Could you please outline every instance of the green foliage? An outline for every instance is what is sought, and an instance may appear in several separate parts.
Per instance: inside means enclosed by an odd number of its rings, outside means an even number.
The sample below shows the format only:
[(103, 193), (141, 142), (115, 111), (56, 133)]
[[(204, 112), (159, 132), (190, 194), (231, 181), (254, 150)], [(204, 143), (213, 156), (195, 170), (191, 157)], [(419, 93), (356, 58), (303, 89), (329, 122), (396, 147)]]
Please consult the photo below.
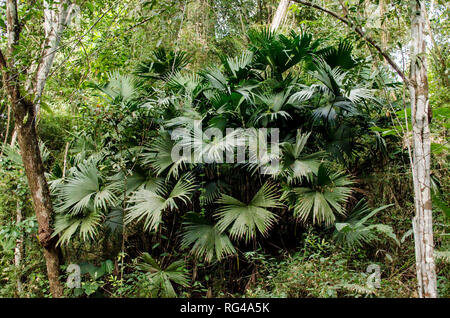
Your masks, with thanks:
[(309, 137), (310, 137), (311, 133), (306, 133), (302, 134), (298, 129), (295, 143), (285, 142), (282, 144), (283, 154), (282, 168), (280, 172), (281, 175), (286, 178), (288, 183), (291, 184), (295, 182), (301, 182), (303, 178), (311, 178), (313, 174), (317, 174), (320, 164), (319, 160), (322, 154), (318, 152), (311, 154), (304, 154), (305, 147)]
[(145, 272), (150, 282), (152, 297), (177, 297), (173, 284), (175, 284), (186, 287), (189, 285), (187, 275), (186, 277), (184, 266), (184, 260), (179, 260), (174, 262), (164, 267), (163, 267), (147, 253), (143, 253), (140, 257), (140, 260), (137, 266), (137, 269)]
[(55, 223), (55, 236), (61, 234), (58, 242), (61, 244), (67, 244), (78, 229), (80, 237), (84, 240), (93, 239), (97, 232), (97, 228), (105, 211), (110, 207), (115, 205), (118, 199), (115, 193), (118, 189), (114, 183), (106, 184), (97, 167), (97, 162), (91, 160), (80, 164), (76, 168), (72, 169), (71, 173), (63, 183), (56, 187), (56, 194), (60, 200), (58, 205), (54, 206), (58, 213)]
[(361, 247), (365, 244), (373, 244), (380, 239), (379, 234), (384, 234), (393, 239), (399, 245), (400, 243), (395, 235), (391, 226), (382, 224), (371, 224), (370, 220), (377, 212), (384, 210), (393, 205), (388, 205), (377, 208), (372, 211), (368, 206), (366, 201), (362, 198), (355, 206), (350, 213), (345, 223), (336, 223), (335, 225), (336, 229), (333, 236), (338, 243), (352, 247), (360, 246)]
[(205, 262), (210, 262), (214, 260), (220, 261), (225, 257), (237, 253), (227, 234), (219, 231), (217, 226), (209, 223), (207, 220), (195, 213), (188, 213), (186, 216), (186, 222), (184, 222), (184, 231), (182, 234), (182, 241), (181, 243), (184, 248), (192, 245), (191, 252), (196, 258), (204, 258)]
[(312, 177), (308, 182), (308, 186), (302, 187), (295, 187), (289, 190), (284, 193), (284, 198), (290, 202), (290, 206), (294, 209), (294, 216), (304, 222), (312, 219), (312, 223), (323, 223), (327, 225), (332, 224), (336, 219), (336, 215), (345, 215), (344, 204), (348, 199), (350, 195), (353, 182), (341, 172), (333, 172), (325, 164), (320, 164), (317, 174)]
[(156, 230), (162, 221), (162, 213), (165, 211), (173, 211), (178, 209), (177, 201), (187, 204), (190, 200), (190, 196), (196, 187), (195, 182), (191, 174), (184, 174), (170, 190), (164, 185), (162, 185), (155, 190), (142, 189), (134, 192), (129, 199), (130, 206), (128, 209), (129, 213), (125, 217), (125, 223), (129, 223), (133, 221), (137, 221), (144, 220), (144, 230)]
[(282, 34), (277, 34), (266, 29), (262, 31), (251, 30), (248, 34), (250, 42), (250, 48), (255, 54), (255, 68), (265, 71), (268, 65), (273, 76), (281, 81), (283, 73), (302, 61), (311, 62), (313, 56), (319, 45), (319, 41), (313, 41), (311, 34), (304, 33), (298, 34), (292, 30), (288, 37)]
[[(414, 250), (411, 241), (412, 190), (405, 130), (411, 111), (404, 103), (402, 85), (351, 30), (313, 9), (292, 5), (288, 22), (277, 32), (270, 32), (266, 26), (278, 2), (249, 0), (235, 1), (104, 1), (85, 2), (76, 21), (65, 33), (43, 97), (37, 127), (56, 214), (52, 223), (67, 262), (82, 263), (82, 289), (64, 291), (68, 297), (131, 297), (220, 296), (365, 297), (414, 296)], [(0, 296), (46, 297), (50, 292), (36, 233), (36, 225), (19, 151), (6, 145), (0, 163)], [(430, 87), (433, 189), (439, 293), (448, 295), (448, 145), (448, 94), (445, 71), (433, 52), (429, 71)], [(410, 40), (404, 32), (407, 20), (391, 3), (384, 17), (397, 19), (396, 25), (380, 24), (375, 7), (347, 3), (352, 21), (378, 42), (381, 34), (392, 34), (383, 44), (390, 53), (401, 48)], [(22, 56), (38, 56), (43, 35), (35, 28), (43, 19), (41, 5), (31, 6), (25, 2), (19, 5), (21, 21), (26, 22), (18, 47), (17, 68), (33, 70), (33, 60)], [(257, 163), (218, 163), (224, 152), (231, 153), (234, 144), (252, 151), (265, 136), (258, 133), (258, 128), (280, 128), (280, 154), (272, 152), (276, 144), (269, 144)], [(172, 152), (185, 143), (182, 135), (174, 136), (175, 129), (184, 128), (188, 137), (194, 136), (194, 120), (201, 121), (202, 129), (216, 128), (225, 133), (227, 128), (248, 129), (212, 138), (202, 136), (192, 153), (173, 161)], [(382, 289), (372, 290), (365, 285), (367, 264), (383, 262)], [(13, 250), (19, 235), (23, 233), (25, 258), (20, 267), (12, 265)], [(0, 134), (3, 142), (7, 120), (7, 100), (0, 95)], [(21, 208), (26, 221), (15, 224), (16, 209)], [(445, 14), (433, 15), (434, 32)], [(23, 293), (17, 293), (17, 281), (23, 282)], [(281, 164), (274, 169), (269, 164), (274, 158)], [(194, 155), (205, 160), (193, 164)], [(400, 249), (396, 234), (403, 235)], [(15, 122), (11, 116), (9, 136)], [(293, 25), (301, 26), (301, 30), (291, 31)], [(441, 46), (444, 36), (435, 36)], [(390, 204), (389, 213), (379, 213)]]
[(178, 71), (183, 68), (188, 64), (190, 59), (185, 51), (176, 52), (171, 50), (167, 51), (163, 46), (153, 51), (152, 58), (148, 61), (142, 62), (138, 65), (136, 69), (136, 73), (140, 76), (144, 78), (159, 79), (166, 79)]
[(255, 238), (258, 231), (262, 236), (267, 236), (269, 230), (277, 220), (276, 215), (267, 209), (279, 208), (283, 206), (279, 201), (275, 184), (265, 183), (254, 196), (250, 202), (246, 204), (230, 196), (223, 194), (218, 201), (222, 206), (215, 215), (218, 219), (217, 228), (223, 233), (228, 227), (231, 238), (238, 239), (244, 238), (248, 241)]
[[(366, 297), (389, 297), (393, 293), (397, 296), (410, 297), (411, 290), (400, 281), (394, 279), (390, 281), (382, 276), (380, 289), (369, 287), (367, 283), (369, 276), (366, 272), (367, 263), (358, 259), (351, 261), (356, 258), (354, 253), (346, 254), (328, 241), (313, 233), (306, 233), (304, 239), (303, 247), (296, 253), (277, 260), (261, 256), (263, 264), (260, 276), (255, 286), (247, 290), (245, 294), (248, 297), (269, 297), (330, 298), (341, 297), (345, 298)], [(385, 268), (381, 264), (382, 272)]]

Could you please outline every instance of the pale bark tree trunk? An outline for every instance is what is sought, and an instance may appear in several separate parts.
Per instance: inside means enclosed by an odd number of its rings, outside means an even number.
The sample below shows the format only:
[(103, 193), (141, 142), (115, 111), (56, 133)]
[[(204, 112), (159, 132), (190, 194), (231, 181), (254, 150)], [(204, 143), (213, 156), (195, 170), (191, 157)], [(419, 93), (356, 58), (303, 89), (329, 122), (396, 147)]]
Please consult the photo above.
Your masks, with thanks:
[(17, 130), (14, 129), (13, 134), (11, 138), (10, 146), (13, 147), (15, 145), (17, 138)]
[(36, 75), (32, 84), (33, 87), (29, 87), (28, 90), (34, 92), (34, 98), (33, 102), (36, 108), (36, 114), (39, 114), (40, 103), (39, 102), (43, 92), (45, 84), (60, 44), (61, 37), (63, 32), (75, 13), (75, 5), (64, 0), (60, 2), (56, 11), (54, 7), (56, 5), (47, 1), (44, 2), (44, 22), (45, 40), (43, 44), (43, 51), (39, 63), (33, 67), (36, 71)]
[(290, 0), (281, 0), (278, 6), (275, 14), (271, 24), (271, 31), (273, 32), (279, 29), (279, 28), (282, 24), (286, 18), (288, 9), (290, 4)]
[(56, 243), (58, 238), (52, 236), (53, 232), (51, 221), (53, 210), (49, 188), (44, 175), (44, 167), (41, 156), (36, 128), (36, 119), (39, 101), (54, 58), (59, 46), (61, 35), (70, 19), (74, 8), (68, 0), (53, 1), (51, 9), (45, 1), (45, 21), (44, 26), (46, 38), (43, 45), (43, 51), (39, 61), (35, 68), (35, 78), (24, 83), (28, 92), (32, 94), (31, 100), (22, 94), (20, 89), (22, 85), (19, 81), (19, 72), (15, 66), (15, 56), (16, 48), (19, 44), (19, 38), (21, 26), (18, 19), (17, 0), (7, 0), (7, 29), (8, 41), (7, 60), (0, 50), (0, 66), (2, 70), (2, 77), (14, 115), (17, 135), (21, 155), (38, 223), (38, 236), (40, 243), (43, 247), (51, 293), (53, 297), (62, 297), (62, 286), (59, 280), (61, 252)]
[(413, 179), (415, 199), (416, 215), (413, 220), (414, 226), (414, 235), (416, 243), (416, 257), (417, 275), (419, 290), (419, 297), (437, 297), (436, 276), (434, 258), (433, 232), (432, 221), (432, 206), (430, 186), (430, 166), (431, 150), (429, 120), (431, 112), (429, 104), (426, 59), (425, 21), (424, 2), (416, 0), (411, 3), (411, 36), (412, 40), (411, 51), (411, 64), (409, 89), (411, 102), (411, 113), (413, 140)]
[(69, 142), (67, 142), (65, 147), (64, 158), (63, 166), (62, 179), (64, 179), (66, 174), (67, 161), (67, 157), (69, 148)]
[[(23, 290), (22, 285), (22, 280), (21, 282), (22, 277), (21, 272), (21, 265), (23, 246), (23, 235), (22, 232), (16, 240), (16, 245), (14, 251), (14, 264), (16, 268), (17, 268), (19, 272), (17, 276), (17, 292), (19, 296), (20, 296)], [(16, 225), (19, 225), (22, 220), (22, 211), (20, 206), (20, 202), (17, 202), (16, 211)]]
[[(383, 50), (387, 50), (388, 38), (388, 33), (386, 27), (386, 20), (385, 16), (386, 10), (386, 4), (387, 6), (386, 0), (379, 0), (379, 10), (380, 18), (381, 36), (380, 34), (381, 46)], [(387, 65), (387, 61), (385, 59), (384, 61), (385, 65)]]

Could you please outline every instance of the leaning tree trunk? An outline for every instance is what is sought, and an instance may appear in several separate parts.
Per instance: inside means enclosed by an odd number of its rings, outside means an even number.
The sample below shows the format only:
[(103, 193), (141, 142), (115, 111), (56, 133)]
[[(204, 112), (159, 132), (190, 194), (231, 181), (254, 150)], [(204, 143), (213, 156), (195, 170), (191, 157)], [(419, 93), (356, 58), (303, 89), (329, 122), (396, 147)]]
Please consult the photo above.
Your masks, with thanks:
[(430, 186), (430, 160), (431, 154), (429, 121), (431, 117), (431, 110), (429, 105), (426, 60), (426, 44), (424, 30), (425, 26), (423, 1), (416, 0), (412, 2), (411, 31), (412, 41), (411, 52), (411, 70), (409, 87), (411, 102), (411, 111), (413, 142), (413, 179), (415, 198), (416, 215), (413, 220), (416, 254), (416, 263), (419, 297), (437, 297), (436, 276), (434, 257), (432, 218), (432, 206)]
[[(43, 4), (44, 8), (44, 21), (45, 39), (42, 46), (42, 53), (37, 63), (32, 64), (32, 71), (29, 75), (35, 74), (35, 78), (31, 77), (22, 84), (19, 79), (19, 73), (27, 73), (24, 69), (17, 69), (16, 64), (21, 65), (27, 63), (16, 63), (15, 58), (24, 54), (17, 55), (16, 51), (19, 46), (19, 39), (23, 24), (18, 21), (18, 0), (6, 0), (7, 31), (8, 42), (6, 58), (0, 51), (0, 64), (3, 80), (15, 118), (15, 129), (28, 182), (38, 223), (39, 231), (38, 235), (40, 243), (43, 247), (51, 293), (53, 297), (62, 297), (62, 287), (59, 280), (60, 250), (56, 244), (57, 238), (52, 236), (51, 219), (53, 211), (49, 188), (45, 178), (43, 163), (41, 157), (36, 129), (36, 118), (38, 114), (40, 98), (43, 92), (45, 84), (60, 44), (62, 33), (76, 12), (78, 7), (69, 0), (49, 1), (45, 0)], [(29, 93), (31, 100), (29, 100), (22, 95), (23, 87)]]
[(10, 99), (12, 104), (15, 109), (15, 119), (19, 146), (21, 151), (21, 155), (32, 198), (34, 210), (36, 214), (38, 225), (38, 235), (39, 241), (44, 250), (44, 256), (46, 261), (47, 271), (50, 287), (50, 291), (53, 297), (62, 297), (62, 287), (59, 280), (60, 252), (56, 244), (58, 238), (52, 237), (51, 218), (53, 210), (49, 188), (44, 175), (44, 166), (41, 157), (37, 134), (35, 124), (35, 106), (24, 99), (18, 100)]

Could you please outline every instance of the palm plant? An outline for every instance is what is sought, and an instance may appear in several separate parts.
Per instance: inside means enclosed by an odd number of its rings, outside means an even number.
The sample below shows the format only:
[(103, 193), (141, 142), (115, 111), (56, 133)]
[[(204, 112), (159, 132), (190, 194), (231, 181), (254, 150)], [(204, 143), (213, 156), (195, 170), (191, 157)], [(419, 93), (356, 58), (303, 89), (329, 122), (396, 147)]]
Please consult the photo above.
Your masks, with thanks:
[(279, 81), (283, 81), (283, 73), (302, 61), (311, 62), (313, 56), (319, 45), (319, 41), (312, 41), (312, 35), (304, 33), (298, 34), (292, 30), (288, 38), (282, 34), (278, 34), (266, 29), (262, 31), (252, 30), (247, 34), (250, 41), (250, 50), (254, 52), (255, 56), (254, 68), (265, 72), (270, 71), (271, 76)]
[(240, 239), (245, 238), (245, 242), (255, 238), (258, 231), (263, 237), (267, 235), (269, 230), (276, 221), (278, 216), (267, 209), (281, 208), (283, 206), (279, 201), (275, 184), (265, 183), (255, 195), (250, 202), (246, 204), (228, 195), (223, 194), (218, 203), (224, 205), (217, 210), (215, 215), (218, 219), (217, 227), (222, 233), (228, 229), (232, 239)]
[(53, 236), (59, 235), (58, 244), (64, 245), (69, 243), (72, 239), (78, 230), (79, 236), (82, 240), (86, 241), (90, 239), (94, 239), (98, 232), (98, 228), (101, 224), (103, 214), (98, 211), (90, 208), (86, 208), (86, 210), (81, 214), (74, 215), (64, 214), (56, 216), (54, 226), (55, 230)]
[(281, 118), (286, 119), (292, 118), (291, 116), (286, 110), (286, 106), (289, 105), (289, 100), (291, 92), (291, 87), (290, 87), (280, 92), (275, 93), (271, 92), (266, 92), (261, 94), (257, 94), (256, 104), (258, 108), (250, 120), (255, 125), (260, 124), (265, 128), (269, 122), (273, 122)]
[(303, 222), (312, 218), (313, 224), (319, 223), (323, 223), (327, 225), (334, 223), (336, 219), (335, 214), (344, 215), (345, 213), (344, 204), (350, 196), (352, 190), (350, 186), (354, 183), (341, 172), (332, 172), (330, 168), (325, 164), (321, 164), (318, 169), (317, 175), (314, 175), (308, 182), (308, 186), (295, 187), (283, 193), (283, 198), (290, 203), (290, 207), (294, 209), (294, 216)]
[(322, 133), (322, 142), (324, 143), (324, 147), (327, 152), (332, 158), (344, 163), (346, 162), (345, 158), (352, 158), (352, 156), (355, 152), (355, 136), (354, 129), (348, 124), (342, 124), (338, 126), (327, 126)]
[(91, 159), (80, 164), (69, 171), (70, 175), (65, 180), (65, 182), (59, 184), (54, 188), (54, 192), (59, 200), (54, 208), (57, 212), (55, 223), (55, 235), (60, 234), (59, 244), (68, 243), (72, 236), (79, 230), (80, 237), (85, 240), (94, 237), (101, 222), (103, 215), (109, 208), (117, 205), (119, 200), (117, 194), (120, 190), (115, 183), (108, 183), (97, 167), (97, 161)]
[(73, 141), (69, 151), (73, 156), (73, 161), (75, 165), (79, 164), (88, 159), (89, 158), (93, 158), (99, 162), (103, 156), (104, 157), (105, 153), (104, 149), (98, 145), (96, 141), (92, 136), (85, 132), (81, 132), (73, 136)]
[(177, 143), (173, 140), (168, 132), (163, 130), (156, 139), (155, 138), (149, 147), (145, 147), (141, 154), (142, 162), (145, 165), (149, 165), (155, 172), (157, 176), (159, 176), (166, 172), (167, 178), (174, 177), (178, 177), (180, 171), (186, 167), (188, 163), (192, 162), (190, 154), (183, 154), (177, 160), (172, 156), (172, 152)]
[(152, 52), (152, 56), (149, 60), (141, 62), (136, 68), (135, 73), (139, 76), (148, 79), (166, 79), (180, 70), (186, 66), (189, 62), (190, 58), (186, 52), (182, 51), (177, 52), (172, 50), (167, 50), (161, 47)]
[(239, 84), (245, 81), (253, 79), (262, 79), (259, 75), (253, 68), (253, 52), (245, 50), (240, 56), (232, 57), (222, 57), (221, 60), (225, 70), (227, 77), (227, 81), (232, 84)]
[(242, 130), (237, 129), (232, 132), (228, 133), (223, 136), (220, 135), (216, 136), (213, 135), (209, 136), (205, 133), (204, 138), (200, 139), (195, 139), (194, 143), (194, 147), (196, 154), (202, 158), (204, 162), (209, 163), (215, 162), (220, 163), (225, 161), (224, 154), (234, 154), (234, 147), (238, 147), (245, 146), (246, 137)]
[(169, 88), (176, 98), (171, 101), (175, 105), (177, 109), (185, 111), (192, 109), (196, 106), (196, 100), (200, 98), (205, 88), (205, 84), (203, 83), (202, 79), (198, 74), (192, 73), (185, 73), (177, 72), (168, 78), (167, 87)]
[(303, 154), (307, 142), (312, 132), (302, 134), (301, 130), (297, 130), (297, 134), (295, 143), (285, 142), (282, 145), (282, 167), (280, 170), (280, 175), (286, 178), (288, 183), (292, 183), (297, 181), (301, 182), (304, 177), (308, 178), (315, 174), (317, 175), (320, 164), (320, 159), (323, 155), (320, 151), (312, 154)]
[(181, 177), (173, 187), (169, 190), (170, 184), (164, 184), (159, 186), (155, 189), (141, 189), (132, 193), (128, 201), (129, 205), (127, 210), (128, 212), (124, 220), (126, 224), (131, 222), (144, 220), (144, 230), (156, 230), (162, 221), (162, 214), (166, 211), (173, 211), (178, 210), (178, 206), (177, 201), (185, 203), (190, 202), (190, 196), (197, 186), (191, 173), (187, 173)]
[(322, 57), (325, 62), (332, 68), (340, 67), (341, 69), (348, 70), (353, 68), (358, 65), (358, 62), (354, 59), (352, 55), (353, 47), (349, 41), (341, 40), (337, 46), (330, 46), (320, 50), (317, 53), (318, 56)]
[(362, 86), (356, 86), (346, 87), (347, 77), (348, 73), (343, 71), (340, 67), (331, 68), (324, 60), (316, 59), (316, 70), (309, 74), (319, 82), (309, 86), (299, 85), (302, 89), (292, 95), (290, 99), (290, 103), (297, 102), (302, 102), (311, 100), (314, 96), (318, 96), (318, 105), (314, 107), (312, 114), (313, 119), (317, 120), (321, 119), (332, 124), (339, 118), (358, 115), (358, 103), (372, 98), (372, 94), (370, 90)]
[(161, 265), (146, 252), (144, 252), (139, 258), (139, 262), (137, 265), (137, 269), (145, 272), (149, 280), (152, 289), (151, 292), (153, 297), (177, 297), (173, 284), (177, 284), (184, 287), (188, 287), (189, 286), (187, 274), (186, 274), (183, 260), (178, 260), (163, 268)]
[[(250, 128), (245, 131), (245, 135), (248, 139), (248, 145), (249, 155), (248, 162), (242, 165), (245, 166), (254, 174), (258, 171), (264, 174), (277, 175), (280, 171), (279, 162), (281, 158), (280, 148), (279, 150), (278, 140), (274, 141), (272, 139), (268, 141), (268, 134), (267, 131)], [(271, 130), (270, 133), (274, 133)]]
[[(230, 66), (227, 64), (225, 68), (229, 68), (235, 72), (234, 75), (230, 70), (230, 74), (224, 73), (221, 69), (210, 67), (203, 70), (200, 74), (207, 85), (205, 89), (204, 94), (212, 108), (218, 112), (240, 112), (241, 117), (244, 110), (243, 107), (247, 105), (253, 105), (254, 101), (254, 91), (259, 85), (259, 83), (251, 78), (253, 73), (246, 67), (241, 69), (239, 66)], [(228, 59), (227, 63), (231, 63)]]
[(109, 102), (121, 101), (126, 102), (138, 96), (139, 90), (139, 86), (137, 82), (133, 76), (129, 74), (122, 74), (118, 71), (114, 71), (108, 74), (108, 80), (105, 84), (101, 85), (92, 85), (97, 89), (103, 93), (104, 93), (104, 98)]
[(383, 206), (373, 210), (369, 208), (365, 199), (361, 199), (355, 206), (350, 213), (348, 218), (344, 222), (335, 224), (336, 228), (333, 237), (338, 243), (352, 248), (357, 247), (361, 247), (365, 244), (371, 244), (380, 240), (379, 234), (383, 234), (394, 240), (398, 245), (399, 242), (391, 226), (384, 224), (373, 224), (370, 219), (377, 213), (393, 205), (392, 204)]
[(227, 234), (223, 232), (220, 232), (217, 226), (212, 224), (202, 217), (195, 213), (188, 213), (186, 216), (186, 220), (184, 223), (184, 230), (182, 234), (182, 241), (181, 243), (182, 247), (187, 247), (192, 245), (191, 252), (196, 258), (203, 258), (206, 262), (210, 262), (214, 260), (221, 261), (224, 257), (237, 253)]

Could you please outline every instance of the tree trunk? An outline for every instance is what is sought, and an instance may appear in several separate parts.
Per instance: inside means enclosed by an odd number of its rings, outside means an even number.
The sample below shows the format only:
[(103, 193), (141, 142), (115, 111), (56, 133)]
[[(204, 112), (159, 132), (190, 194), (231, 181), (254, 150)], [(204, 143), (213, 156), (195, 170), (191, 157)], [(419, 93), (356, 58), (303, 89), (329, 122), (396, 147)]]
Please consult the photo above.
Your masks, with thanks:
[[(18, 271), (17, 278), (17, 293), (20, 297), (21, 294), (23, 289), (22, 287), (22, 283), (21, 278), (22, 280), (21, 270), (20, 266), (21, 266), (22, 255), (23, 245), (23, 235), (22, 232), (16, 240), (16, 246), (14, 250), (14, 264)], [(19, 225), (22, 220), (22, 211), (20, 206), (20, 202), (18, 200), (16, 208), (16, 225)]]
[[(379, 7), (380, 21), (381, 33), (380, 38), (381, 42), (381, 46), (383, 50), (387, 50), (388, 44), (388, 37), (389, 33), (387, 32), (386, 23), (386, 19), (385, 15), (386, 11), (386, 4), (385, 0), (379, 0)], [(387, 61), (383, 58), (385, 65), (387, 65)]]
[[(2, 78), (15, 118), (15, 129), (28, 182), (39, 229), (38, 238), (44, 249), (44, 255), (46, 262), (51, 294), (55, 297), (62, 297), (62, 287), (59, 280), (59, 269), (61, 253), (59, 248), (56, 244), (58, 238), (52, 237), (51, 218), (53, 211), (49, 188), (44, 175), (44, 167), (41, 157), (36, 129), (36, 120), (39, 110), (40, 99), (55, 56), (58, 50), (62, 33), (76, 12), (77, 6), (68, 0), (52, 1), (44, 1), (44, 23), (45, 39), (43, 43), (43, 51), (38, 63), (33, 63), (31, 74), (36, 74), (34, 81), (32, 77), (20, 84), (19, 73), (25, 72), (16, 68), (15, 58), (22, 26), (19, 22), (18, 13), (18, 4), (16, 0), (6, 0), (6, 7), (8, 46), (7, 47), (7, 60), (0, 49), (0, 66), (2, 70)], [(20, 92), (23, 85), (31, 97), (31, 101), (25, 98)]]
[(7, 91), (9, 101), (14, 113), (19, 146), (21, 150), (21, 155), (30, 190), (38, 224), (38, 237), (41, 245), (43, 245), (51, 294), (55, 297), (62, 297), (62, 287), (59, 281), (60, 252), (56, 244), (57, 238), (52, 236), (51, 221), (51, 217), (53, 210), (49, 188), (45, 178), (43, 163), (41, 157), (35, 123), (35, 108), (33, 104), (21, 96), (18, 81), (18, 75), (13, 65), (7, 63), (3, 55), (0, 50), (0, 64), (3, 69), (2, 74), (3, 84)]
[(425, 25), (423, 1), (412, 0), (411, 31), (412, 40), (411, 55), (411, 70), (409, 87), (411, 102), (411, 113), (413, 140), (413, 179), (415, 198), (416, 217), (413, 220), (416, 251), (416, 261), (419, 297), (437, 297), (436, 275), (433, 252), (434, 254), (432, 219), (432, 205), (430, 187), (430, 166), (431, 150), (429, 120), (431, 112), (429, 107), (428, 90), (428, 84), (426, 62), (426, 44), (424, 31)]
[(32, 198), (34, 210), (36, 214), (38, 225), (38, 235), (39, 241), (44, 249), (44, 256), (46, 261), (48, 278), (50, 285), (50, 291), (53, 297), (62, 297), (62, 287), (59, 280), (60, 252), (56, 244), (58, 238), (52, 237), (51, 218), (53, 211), (49, 188), (44, 175), (44, 166), (41, 157), (35, 123), (35, 108), (33, 104), (28, 102), (24, 99), (20, 101), (10, 99), (11, 103), (15, 109), (15, 115), (16, 127), (18, 134), (18, 141), (21, 151), (21, 155)]
[(281, 25), (284, 21), (286, 17), (290, 2), (290, 0), (281, 0), (278, 6), (275, 14), (271, 24), (271, 30), (272, 32), (277, 30)]

